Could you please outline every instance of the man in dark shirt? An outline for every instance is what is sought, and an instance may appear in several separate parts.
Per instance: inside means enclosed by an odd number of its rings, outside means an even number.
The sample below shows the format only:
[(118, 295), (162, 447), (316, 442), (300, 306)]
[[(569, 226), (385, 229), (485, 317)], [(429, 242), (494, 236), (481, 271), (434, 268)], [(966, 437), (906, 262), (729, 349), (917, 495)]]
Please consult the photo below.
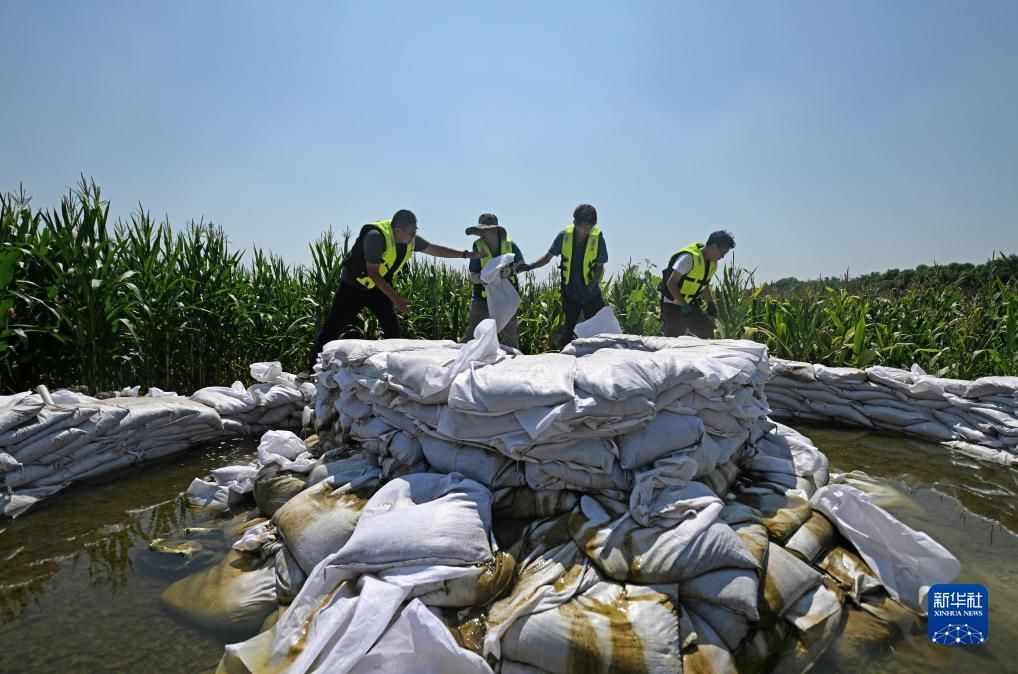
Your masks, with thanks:
[(364, 225), (344, 262), (342, 276), (327, 317), (313, 344), (308, 357), (308, 373), (312, 370), (322, 348), (327, 342), (342, 336), (362, 309), (367, 308), (377, 317), (385, 339), (400, 338), (402, 333), (396, 313), (406, 313), (410, 310), (407, 301), (392, 288), (393, 279), (416, 251), (441, 258), (470, 258), (481, 257), (476, 251), (458, 250), (445, 246), (431, 243), (417, 235), (417, 218), (410, 210), (399, 210), (392, 218)]
[(546, 254), (531, 264), (518, 267), (518, 271), (534, 270), (545, 265), (555, 256), (560, 256), (561, 283), (564, 323), (559, 338), (559, 345), (563, 346), (573, 339), (573, 332), (581, 314), (587, 320), (604, 307), (600, 283), (608, 257), (604, 238), (597, 226), (597, 213), (592, 205), (582, 204), (574, 210), (573, 223), (559, 233)]
[[(485, 289), (480, 277), (480, 273), (484, 265), (493, 258), (504, 254), (513, 253), (515, 257), (512, 265), (503, 268), (503, 275), (519, 290), (515, 272), (516, 268), (524, 262), (523, 254), (516, 243), (509, 238), (505, 228), (499, 225), (497, 217), (489, 212), (480, 216), (477, 224), (466, 229), (466, 235), (475, 235), (479, 237), (473, 244), (473, 250), (481, 252), (481, 257), (472, 259), (469, 266), (470, 275), (473, 288), (468, 326), (461, 341), (466, 342), (473, 338), (474, 332), (479, 322), (490, 317)], [(519, 349), (519, 342), (516, 316), (514, 315), (499, 334), (499, 342)]]

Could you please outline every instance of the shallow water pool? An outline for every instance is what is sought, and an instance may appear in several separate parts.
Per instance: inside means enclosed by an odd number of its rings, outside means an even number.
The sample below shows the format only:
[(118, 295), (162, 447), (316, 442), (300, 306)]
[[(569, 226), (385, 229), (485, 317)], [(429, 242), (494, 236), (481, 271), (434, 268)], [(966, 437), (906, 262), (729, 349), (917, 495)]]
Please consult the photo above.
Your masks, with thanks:
[[(256, 454), (254, 442), (234, 439), (155, 465), (143, 466), (108, 483), (74, 488), (56, 496), (49, 504), (14, 521), (0, 523), (0, 644), (0, 672), (202, 672), (215, 667), (226, 644), (250, 636), (209, 632), (176, 619), (161, 608), (158, 598), (167, 586), (192, 571), (175, 563), (175, 558), (148, 550), (149, 540), (190, 526), (217, 526), (223, 522), (191, 511), (177, 498), (191, 480), (221, 466), (249, 461)], [(983, 583), (990, 591), (990, 636), (986, 645), (953, 649), (929, 644), (924, 631), (884, 645), (867, 642), (865, 629), (840, 637), (814, 669), (819, 672), (969, 672), (1018, 671), (1018, 658), (1009, 650), (1018, 640), (1018, 541), (1017, 472), (956, 457), (937, 445), (876, 434), (798, 426), (831, 460), (832, 470), (862, 470), (877, 478), (878, 502), (912, 527), (925, 531), (953, 552), (963, 564), (959, 582)]]

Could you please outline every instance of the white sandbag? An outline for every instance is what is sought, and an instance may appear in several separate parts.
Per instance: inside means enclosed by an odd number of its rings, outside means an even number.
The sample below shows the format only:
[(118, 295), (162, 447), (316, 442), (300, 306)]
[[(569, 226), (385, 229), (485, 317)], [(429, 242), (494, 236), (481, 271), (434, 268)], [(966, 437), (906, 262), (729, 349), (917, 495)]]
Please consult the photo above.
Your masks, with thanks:
[(990, 376), (978, 378), (965, 387), (964, 397), (969, 398), (976, 398), (1002, 394), (1013, 398), (1018, 395), (1018, 377), (1012, 376)]
[(378, 464), (377, 457), (368, 453), (357, 452), (343, 458), (337, 459), (328, 455), (321, 457), (315, 467), (309, 472), (307, 486), (309, 488), (331, 477), (334, 485), (339, 485), (357, 480), (364, 476), (378, 477)]
[(573, 383), (576, 372), (576, 358), (561, 354), (541, 354), (530, 356), (520, 356), (504, 359), (495, 364), (463, 371), (452, 383), (449, 393), (449, 406), (455, 408), (482, 412), (507, 413), (531, 407), (552, 406), (571, 400), (574, 395)]
[(681, 669), (680, 640), (677, 610), (678, 599), (673, 586), (623, 585), (602, 581), (564, 605), (530, 615), (515, 622), (502, 638), (501, 649), (506, 658), (562, 673), (581, 669), (585, 672), (675, 672)]
[(226, 510), (229, 506), (229, 486), (206, 482), (198, 478), (194, 478), (185, 492), (185, 497), (189, 505), (214, 510)]
[(766, 569), (762, 572), (763, 588), (758, 606), (761, 624), (770, 625), (792, 607), (801, 597), (821, 584), (821, 574), (776, 543), (771, 542), (768, 547)]
[(518, 462), (487, 450), (446, 441), (429, 436), (421, 436), (420, 441), (424, 456), (435, 471), (443, 473), (459, 473), (484, 485), (495, 488), (523, 486), (526, 482), (523, 468)]
[(894, 390), (900, 391), (908, 393), (912, 382), (912, 376), (911, 372), (903, 369), (880, 366), (873, 366), (866, 369), (867, 379), (872, 382), (886, 386)]
[(641, 526), (632, 517), (626, 505), (600, 497), (583, 496), (579, 511), (573, 514), (570, 524), (571, 535), (576, 543), (609, 578), (626, 582), (647, 583), (677, 582), (720, 568), (756, 568), (756, 562), (732, 528), (717, 519), (722, 505), (706, 486), (691, 482), (685, 489), (701, 488), (705, 496), (687, 500), (692, 507), (687, 508), (682, 519), (677, 504), (671, 511), (678, 519), (665, 521), (668, 526)]
[(277, 606), (275, 587), (274, 557), (265, 562), (260, 562), (248, 554), (231, 550), (219, 564), (191, 575), (174, 583), (164, 591), (161, 600), (164, 605), (184, 618), (199, 625), (213, 629), (237, 631), (254, 631)]
[(742, 615), (730, 612), (721, 606), (707, 602), (686, 597), (680, 593), (682, 608), (687, 614), (694, 614), (707, 623), (721, 639), (728, 650), (735, 652), (749, 633), (752, 623)]
[(283, 543), (275, 554), (275, 584), (277, 600), (283, 606), (289, 605), (296, 597), (306, 581), (307, 575)]
[(898, 429), (932, 420), (933, 414), (925, 411), (908, 411), (885, 405), (863, 404), (862, 409), (863, 413), (873, 421), (892, 428)]
[(497, 324), (496, 333), (502, 331), (516, 313), (520, 303), (519, 293), (509, 280), (502, 276), (502, 269), (512, 264), (516, 254), (510, 253), (494, 257), (483, 267), (480, 273), (481, 280), (484, 285), (489, 315)]
[(808, 408), (817, 413), (825, 415), (833, 420), (842, 422), (849, 425), (869, 428), (873, 428), (873, 422), (857, 407), (849, 403), (839, 404), (833, 404), (809, 400), (807, 403)]
[(815, 382), (817, 378), (814, 366), (810, 363), (794, 361), (771, 357), (770, 362), (772, 372), (775, 377), (785, 377), (794, 381), (798, 381), (807, 383), (811, 382)]
[(905, 427), (904, 432), (913, 435), (934, 440), (939, 442), (957, 439), (958, 435), (957, 433), (938, 421), (925, 421)]
[(584, 592), (602, 579), (588, 559), (568, 535), (568, 514), (531, 524), (524, 536), (526, 545), (518, 563), (518, 577), (510, 595), (492, 604), (487, 613), (482, 653), (486, 657), (502, 658), (501, 637), (518, 620), (526, 616), (546, 611), (570, 601), (573, 597)]
[(240, 381), (235, 381), (231, 387), (216, 386), (206, 387), (194, 392), (190, 397), (190, 399), (214, 408), (218, 413), (228, 415), (236, 415), (251, 411), (255, 408), (255, 400)]
[(327, 559), (309, 577), (298, 596), (280, 619), (275, 629), (240, 644), (227, 645), (227, 650), (251, 671), (278, 671), (284, 668), (291, 674), (313, 671), (352, 671), (373, 646), (380, 642), (391, 625), (397, 622), (403, 604), (413, 587), (450, 580), (466, 573), (477, 573), (473, 567), (410, 567), (384, 572), (378, 576), (364, 575), (356, 583), (346, 582), (337, 585), (323, 573)]
[[(389, 354), (385, 371), (388, 376), (388, 383), (390, 387), (402, 393), (412, 400), (430, 403), (444, 402), (444, 391), (457, 373), (448, 370), (462, 353), (460, 348), (446, 348), (421, 349), (396, 352)], [(440, 371), (445, 374), (435, 380), (435, 373)], [(433, 385), (429, 388), (426, 382), (431, 378)], [(439, 380), (446, 385), (441, 386)]]
[(810, 517), (791, 537), (787, 542), (785, 546), (787, 550), (796, 554), (807, 563), (814, 563), (833, 541), (835, 529), (830, 520), (819, 512), (813, 511)]
[(790, 538), (812, 515), (809, 498), (805, 493), (796, 489), (786, 489), (780, 485), (764, 486), (753, 483), (740, 483), (734, 492), (738, 501), (755, 509), (760, 513), (761, 521), (773, 539), (782, 542)]
[(53, 485), (51, 486), (25, 489), (12, 493), (6, 493), (0, 490), (0, 514), (13, 519), (27, 511), (42, 500), (62, 490), (66, 485)]
[(621, 469), (617, 464), (613, 464), (610, 470), (604, 471), (589, 466), (558, 461), (545, 461), (543, 462), (524, 462), (524, 471), (527, 485), (536, 490), (553, 489), (568, 489), (586, 492), (595, 492), (611, 490), (629, 490), (632, 485), (632, 477), (630, 472)]
[(680, 619), (680, 636), (683, 645), (682, 656), (682, 672), (688, 672), (718, 674), (737, 674), (738, 670), (734, 657), (724, 640), (704, 617), (689, 608), (682, 611), (682, 619)]
[(423, 447), (418, 437), (413, 436), (401, 431), (397, 431), (391, 438), (386, 450), (387, 454), (391, 456), (401, 463), (408, 466), (418, 463), (424, 459)]
[(594, 468), (602, 472), (609, 473), (617, 469), (619, 453), (615, 443), (609, 438), (577, 437), (586, 434), (580, 431), (572, 434), (575, 439), (561, 441), (537, 443), (522, 452), (527, 460), (540, 463), (554, 461)]
[(319, 562), (341, 549), (352, 535), (370, 494), (377, 482), (377, 472), (365, 474), (352, 483), (336, 483), (334, 479), (328, 479), (297, 494), (277, 510), (273, 516), (273, 521), (292, 555), (306, 573), (310, 573)]
[(883, 509), (871, 503), (864, 493), (847, 485), (832, 485), (818, 490), (812, 500), (813, 507), (830, 518), (877, 574), (891, 596), (922, 615), (926, 614), (926, 595), (933, 584), (951, 582), (960, 573), (960, 563), (952, 554), (926, 534), (909, 528)]
[(268, 547), (277, 547), (276, 545), (278, 538), (275, 527), (269, 522), (263, 522), (245, 530), (241, 538), (233, 543), (231, 549), (243, 552), (256, 552)]
[(304, 397), (302, 390), (288, 385), (274, 384), (256, 384), (249, 387), (248, 391), (255, 402), (256, 407), (270, 408), (288, 404), (303, 405)]
[(382, 486), (365, 505), (353, 534), (345, 546), (329, 560), (330, 574), (335, 571), (340, 578), (382, 569), (423, 565), (460, 565), (481, 563), (493, 557), (489, 542), (492, 494), (486, 487), (459, 474), (441, 475), (429, 473), (418, 473), (397, 478)]
[(691, 447), (700, 442), (704, 432), (704, 423), (697, 416), (675, 414), (671, 412), (662, 411), (651, 421), (641, 428), (621, 435), (618, 440), (620, 456), (618, 461), (624, 469), (633, 469), (641, 467), (669, 454)]
[(268, 431), (262, 435), (257, 451), (260, 463), (264, 465), (271, 463), (281, 463), (281, 460), (293, 460), (307, 450), (305, 443), (293, 433), (289, 431)]
[(860, 604), (868, 593), (879, 591), (880, 594), (884, 594), (881, 582), (865, 562), (853, 552), (843, 547), (834, 547), (821, 557), (816, 566), (826, 572), (838, 585), (856, 604)]
[(719, 569), (682, 581), (679, 585), (679, 594), (683, 601), (696, 600), (712, 604), (752, 621), (758, 620), (757, 598), (759, 589), (756, 569)]
[[(44, 405), (41, 401), (34, 403), (28, 403), (23, 400), (29, 395), (25, 393), (17, 396), (0, 396), (0, 438), (4, 437), (8, 431), (32, 420), (43, 409)], [(1, 441), (0, 446), (4, 446)]]
[(820, 381), (838, 386), (854, 382), (862, 382), (866, 381), (866, 374), (863, 370), (847, 367), (831, 367), (820, 364), (815, 364), (814, 369), (816, 379)]
[(452, 385), (458, 376), (473, 371), (475, 367), (483, 371), (483, 365), (496, 363), (500, 357), (496, 326), (494, 320), (489, 318), (481, 321), (475, 329), (473, 339), (460, 347), (459, 352), (451, 364), (431, 367), (427, 369), (421, 391), (421, 399), (428, 399), (441, 394)]
[(512, 555), (502, 551), (494, 552), (493, 558), (480, 567), (475, 574), (470, 574), (432, 584), (421, 585), (414, 588), (410, 596), (418, 598), (427, 606), (461, 608), (483, 606), (501, 594), (512, 585), (515, 576), (516, 564)]
[(447, 627), (421, 602), (415, 599), (408, 604), (397, 619), (363, 657), (349, 670), (351, 674), (403, 674), (411, 671), (417, 674), (492, 674), (492, 670), (482, 657), (458, 645)]
[(624, 332), (616, 316), (612, 307), (606, 305), (599, 310), (595, 315), (577, 324), (574, 329), (575, 335), (580, 338), (587, 338), (602, 334), (623, 334)]
[(252, 363), (249, 368), (249, 372), (252, 378), (261, 383), (278, 384), (293, 388), (297, 388), (296, 376), (292, 374), (284, 372), (280, 361), (271, 361), (265, 362)]

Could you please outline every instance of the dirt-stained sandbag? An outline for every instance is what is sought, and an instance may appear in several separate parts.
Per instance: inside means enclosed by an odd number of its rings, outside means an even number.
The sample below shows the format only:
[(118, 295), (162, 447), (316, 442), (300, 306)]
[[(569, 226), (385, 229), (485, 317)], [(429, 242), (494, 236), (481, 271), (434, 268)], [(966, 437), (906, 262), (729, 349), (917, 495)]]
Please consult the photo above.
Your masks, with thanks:
[(206, 627), (219, 630), (255, 632), (269, 614), (277, 609), (275, 569), (275, 557), (263, 561), (255, 556), (232, 549), (220, 563), (178, 581), (165, 590), (161, 598), (163, 605), (187, 620)]
[(377, 482), (376, 478), (370, 475), (353, 482), (336, 485), (331, 478), (305, 490), (291, 499), (274, 514), (273, 520), (288, 549), (305, 573), (309, 573), (324, 558), (339, 550), (352, 535), (363, 508)]

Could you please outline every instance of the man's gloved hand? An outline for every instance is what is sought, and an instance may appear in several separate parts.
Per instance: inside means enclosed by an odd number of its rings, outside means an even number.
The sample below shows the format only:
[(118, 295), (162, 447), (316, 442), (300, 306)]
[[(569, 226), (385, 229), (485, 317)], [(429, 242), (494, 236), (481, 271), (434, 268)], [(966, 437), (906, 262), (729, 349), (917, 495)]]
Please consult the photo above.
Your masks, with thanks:
[(718, 310), (715, 302), (711, 301), (712, 302), (708, 302), (706, 311), (708, 315), (712, 318), (716, 318), (718, 314)]
[(691, 314), (692, 310), (692, 305), (688, 303), (680, 304), (680, 310), (683, 315), (687, 315)]
[(513, 265), (510, 264), (505, 266), (500, 269), (500, 276), (504, 279), (508, 278), (512, 275), (513, 271)]
[(518, 263), (515, 263), (515, 268), (517, 273), (521, 273), (526, 272), (530, 270), (529, 264), (522, 262)]

